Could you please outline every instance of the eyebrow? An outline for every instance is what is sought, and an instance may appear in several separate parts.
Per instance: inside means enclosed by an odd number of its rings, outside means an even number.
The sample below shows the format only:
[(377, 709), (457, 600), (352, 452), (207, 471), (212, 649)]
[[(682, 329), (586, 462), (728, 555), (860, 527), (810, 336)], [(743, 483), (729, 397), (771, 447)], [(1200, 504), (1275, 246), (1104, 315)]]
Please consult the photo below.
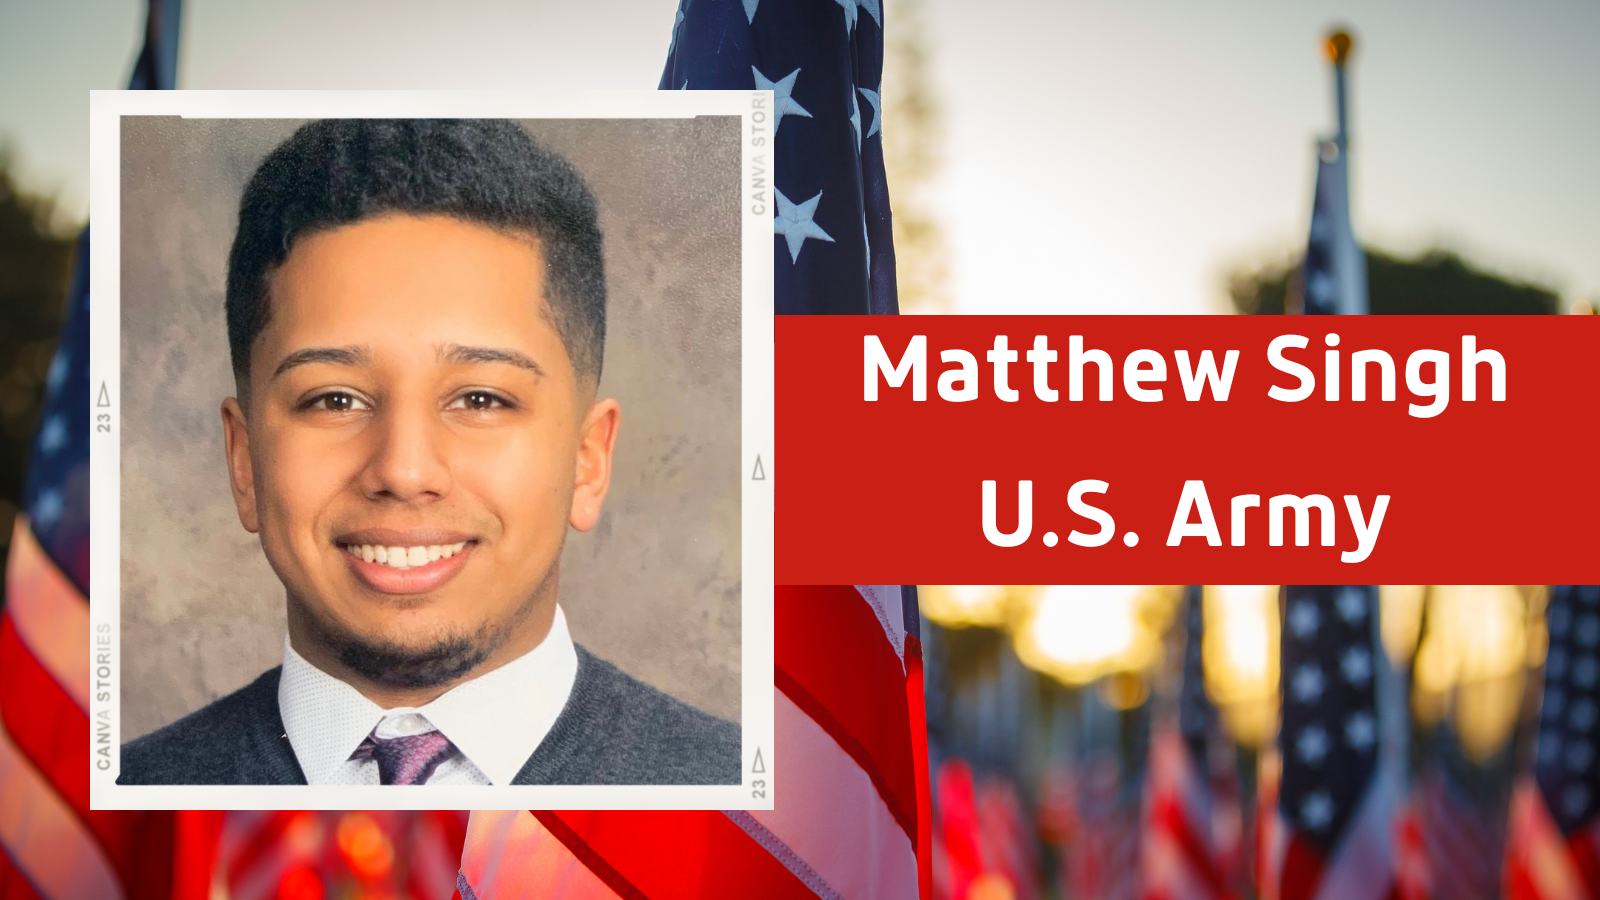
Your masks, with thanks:
[(344, 347), (312, 347), (296, 351), (288, 355), (275, 369), (269, 381), (275, 380), (287, 372), (297, 367), (317, 363), (351, 366), (365, 365), (370, 363), (371, 357), (369, 350), (364, 346), (348, 346)]
[(454, 345), (446, 345), (439, 348), (439, 356), (442, 361), (458, 365), (489, 363), (501, 363), (511, 365), (528, 370), (540, 376), (545, 376), (545, 371), (533, 358), (524, 353), (512, 349)]

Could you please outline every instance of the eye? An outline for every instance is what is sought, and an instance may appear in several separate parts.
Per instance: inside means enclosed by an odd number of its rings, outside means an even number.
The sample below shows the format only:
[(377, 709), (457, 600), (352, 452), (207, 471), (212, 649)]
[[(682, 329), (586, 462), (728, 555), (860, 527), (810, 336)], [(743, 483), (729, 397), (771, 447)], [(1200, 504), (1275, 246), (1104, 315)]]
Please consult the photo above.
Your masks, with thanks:
[(493, 409), (511, 408), (513, 404), (498, 395), (484, 390), (471, 390), (457, 397), (447, 408), (454, 409), (463, 409), (471, 411), (487, 411)]
[(349, 392), (341, 391), (331, 391), (312, 398), (302, 408), (307, 410), (337, 413), (344, 413), (360, 411), (368, 411), (372, 408), (366, 401)]

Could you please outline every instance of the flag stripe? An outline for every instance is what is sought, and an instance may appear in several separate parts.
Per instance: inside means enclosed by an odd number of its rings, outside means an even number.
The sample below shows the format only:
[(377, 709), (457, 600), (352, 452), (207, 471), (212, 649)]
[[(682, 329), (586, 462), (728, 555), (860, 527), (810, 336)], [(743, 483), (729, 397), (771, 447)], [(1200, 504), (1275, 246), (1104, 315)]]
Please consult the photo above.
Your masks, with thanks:
[[(74, 813), (28, 759), (18, 749), (5, 729), (0, 727), (0, 842), (15, 868), (51, 900), (115, 900), (124, 896), (117, 878), (101, 847), (91, 839)], [(87, 784), (86, 774), (80, 768), (79, 780)]]
[(0, 900), (46, 900), (27, 879), (12, 863), (8, 849), (0, 843)]
[(88, 774), (90, 762), (87, 715), (31, 654), (18, 636), (10, 612), (0, 613), (0, 716), (17, 749), (37, 767), (73, 807), (85, 810), (89, 808)]
[(577, 833), (552, 812), (531, 811), (533, 816), (603, 883), (623, 900), (648, 900), (644, 893), (594, 851)]
[(816, 900), (816, 894), (720, 811), (566, 811), (536, 814), (548, 829), (554, 819), (568, 828), (553, 834), (577, 854), (576, 842), (605, 863), (649, 900), (702, 900), (708, 896), (769, 898), (773, 900)]
[[(917, 870), (914, 844), (854, 757), (842, 749), (825, 729), (780, 690), (775, 707), (777, 733), (781, 735), (783, 776), (776, 787), (774, 810), (755, 810), (747, 814), (783, 845), (779, 848), (768, 847), (782, 859), (783, 851), (797, 856), (826, 889), (811, 884), (818, 895), (848, 898), (911, 898), (917, 894)], [(800, 871), (795, 875), (810, 882)]]
[(90, 630), (88, 606), (77, 590), (38, 544), (25, 515), (18, 515), (15, 523), (6, 575), (6, 608), (21, 639), (41, 666), (60, 684), (83, 711), (87, 712), (91, 681)]
[(90, 766), (88, 718), (21, 643), (7, 612), (0, 614), (0, 727), (9, 732), (12, 749), (35, 768), (56, 795), (66, 802), (100, 847), (130, 898), (167, 898), (171, 884), (175, 818), (167, 812), (128, 812), (90, 810), (87, 772)]
[(855, 589), (872, 610), (884, 632), (889, 645), (902, 660), (905, 641), (905, 617), (900, 585), (854, 585)]
[(473, 894), (483, 899), (559, 896), (566, 900), (620, 900), (619, 896), (582, 862), (533, 815), (526, 811), (474, 811), (468, 826), (459, 874)]
[(828, 732), (865, 770), (909, 838), (915, 841), (917, 800), (914, 766), (907, 765), (913, 752), (903, 664), (889, 645), (877, 616), (853, 588), (846, 586), (806, 587), (778, 586), (775, 604), (775, 679), (780, 690)]

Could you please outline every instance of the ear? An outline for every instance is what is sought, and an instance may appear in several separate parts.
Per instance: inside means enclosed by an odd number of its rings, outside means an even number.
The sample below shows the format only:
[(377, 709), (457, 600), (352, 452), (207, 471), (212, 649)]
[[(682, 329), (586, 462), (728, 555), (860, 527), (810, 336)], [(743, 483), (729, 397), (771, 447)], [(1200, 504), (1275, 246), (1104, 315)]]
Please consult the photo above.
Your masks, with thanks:
[(598, 522), (609, 485), (614, 444), (620, 422), (620, 406), (615, 400), (607, 398), (595, 403), (582, 424), (576, 464), (574, 489), (569, 522), (574, 529), (586, 532), (592, 529)]
[(244, 414), (237, 398), (229, 397), (222, 402), (221, 412), (229, 477), (239, 519), (246, 530), (257, 534), (259, 528), (249, 435)]

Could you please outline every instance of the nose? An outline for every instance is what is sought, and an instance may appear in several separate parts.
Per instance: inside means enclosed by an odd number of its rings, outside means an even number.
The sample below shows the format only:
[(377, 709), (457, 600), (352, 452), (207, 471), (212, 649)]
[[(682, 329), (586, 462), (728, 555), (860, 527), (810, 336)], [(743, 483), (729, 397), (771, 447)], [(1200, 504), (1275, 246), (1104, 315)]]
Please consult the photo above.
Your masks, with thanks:
[(450, 468), (445, 457), (443, 445), (446, 436), (437, 414), (419, 404), (409, 405), (390, 403), (380, 413), (371, 427), (372, 443), (369, 457), (360, 477), (360, 488), (369, 499), (408, 502), (426, 502), (442, 498), (449, 493), (452, 481)]

